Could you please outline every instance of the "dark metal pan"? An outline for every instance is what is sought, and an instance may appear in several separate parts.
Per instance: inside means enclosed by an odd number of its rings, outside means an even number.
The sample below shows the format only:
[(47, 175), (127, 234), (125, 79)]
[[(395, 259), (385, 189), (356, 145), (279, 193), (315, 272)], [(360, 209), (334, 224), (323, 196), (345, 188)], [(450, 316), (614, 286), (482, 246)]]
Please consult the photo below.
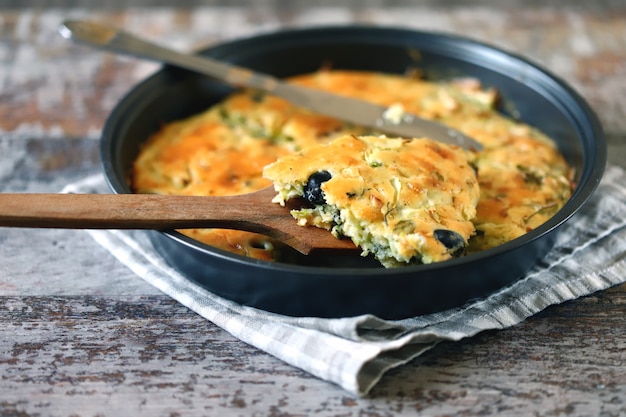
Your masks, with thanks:
[[(268, 311), (297, 316), (342, 317), (369, 313), (388, 319), (403, 318), (458, 306), (470, 299), (484, 296), (517, 280), (549, 251), (561, 226), (581, 207), (595, 190), (603, 174), (606, 161), (606, 144), (600, 124), (587, 103), (566, 83), (527, 59), (488, 45), (453, 35), (409, 30), (363, 26), (343, 26), (281, 31), (221, 44), (199, 53), (280, 77), (312, 72), (329, 63), (335, 68), (401, 73), (417, 68), (429, 79), (446, 79), (462, 76), (476, 77), (485, 85), (497, 88), (503, 99), (502, 112), (539, 128), (555, 140), (575, 172), (576, 188), (570, 200), (552, 219), (524, 236), (487, 251), (435, 264), (386, 269), (366, 259), (327, 253), (309, 257), (295, 257), (291, 263), (259, 261), (231, 254), (197, 242), (176, 232), (149, 232), (156, 248), (167, 261), (190, 279), (223, 297)], [(142, 143), (164, 123), (195, 114), (224, 98), (232, 89), (217, 81), (172, 67), (165, 67), (131, 90), (114, 109), (104, 127), (101, 145), (102, 165), (113, 192), (130, 193), (127, 175)]]

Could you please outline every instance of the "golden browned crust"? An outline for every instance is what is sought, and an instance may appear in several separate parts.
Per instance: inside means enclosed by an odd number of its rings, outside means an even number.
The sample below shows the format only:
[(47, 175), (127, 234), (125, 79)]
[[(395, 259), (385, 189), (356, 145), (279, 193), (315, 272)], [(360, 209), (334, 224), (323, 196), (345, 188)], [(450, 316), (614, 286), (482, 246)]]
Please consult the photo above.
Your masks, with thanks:
[[(398, 266), (410, 263), (428, 263), (441, 261), (462, 254), (475, 229), (471, 221), (475, 216), (479, 194), (478, 181), (463, 149), (426, 139), (403, 139), (380, 136), (366, 136), (358, 137), (349, 135), (338, 138), (327, 144), (314, 146), (281, 158), (264, 169), (264, 176), (272, 181), (278, 193), (276, 202), (283, 203), (293, 197), (304, 197), (307, 193), (316, 200), (313, 207), (291, 211), (301, 225), (313, 225), (331, 230), (337, 236), (349, 236), (356, 245), (362, 248), (364, 255), (371, 253), (386, 267)], [(320, 172), (328, 178), (319, 185), (315, 179)]]
[[(387, 106), (400, 105), (404, 111), (440, 121), (460, 130), (482, 143), (485, 149), (473, 156), (472, 163), (477, 170), (481, 193), (474, 222), (477, 233), (469, 242), (469, 252), (487, 249), (519, 236), (545, 222), (566, 202), (571, 193), (570, 170), (551, 140), (534, 128), (504, 117), (494, 109), (497, 96), (495, 91), (482, 89), (476, 81), (468, 79), (457, 80), (447, 83), (432, 83), (405, 76), (352, 71), (329, 70), (292, 78), (292, 82), (372, 101)], [(235, 94), (201, 114), (166, 125), (145, 144), (133, 167), (132, 184), (134, 192), (149, 193), (216, 195), (240, 194), (260, 189), (271, 183), (262, 177), (262, 168), (280, 157), (346, 134), (360, 135), (370, 133), (330, 118), (296, 108), (283, 100), (249, 91)], [(267, 259), (276, 259), (275, 242), (246, 232), (205, 230), (183, 231), (204, 242), (240, 254)]]

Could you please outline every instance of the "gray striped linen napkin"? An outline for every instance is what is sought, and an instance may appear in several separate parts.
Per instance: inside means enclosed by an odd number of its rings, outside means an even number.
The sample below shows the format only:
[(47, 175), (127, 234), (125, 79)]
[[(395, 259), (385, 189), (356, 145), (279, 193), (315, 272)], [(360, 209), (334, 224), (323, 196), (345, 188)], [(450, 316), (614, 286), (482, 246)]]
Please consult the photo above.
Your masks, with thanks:
[[(434, 347), (441, 341), (457, 341), (477, 334), (482, 331), (510, 327), (552, 305), (575, 299), (626, 281), (626, 186), (626, 171), (616, 166), (609, 166), (599, 188), (590, 201), (563, 227), (555, 245), (543, 261), (523, 278), (484, 299), (475, 300), (462, 307), (433, 314), (395, 321), (382, 320), (370, 315), (339, 319), (299, 318), (283, 316), (240, 305), (219, 297), (190, 281), (166, 264), (152, 246), (144, 231), (88, 231), (94, 239), (144, 280), (239, 339), (315, 376), (334, 383), (359, 396), (365, 396), (387, 370), (405, 363)], [(103, 176), (96, 175), (67, 186), (64, 192), (83, 193), (108, 192)]]

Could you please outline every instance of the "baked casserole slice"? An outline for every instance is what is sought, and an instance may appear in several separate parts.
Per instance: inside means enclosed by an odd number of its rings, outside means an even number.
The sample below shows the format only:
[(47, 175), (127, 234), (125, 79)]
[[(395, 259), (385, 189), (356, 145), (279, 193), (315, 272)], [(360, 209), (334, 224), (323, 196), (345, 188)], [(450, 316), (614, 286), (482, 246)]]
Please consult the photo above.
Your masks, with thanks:
[(361, 248), (363, 256), (372, 253), (386, 268), (415, 263), (429, 263), (443, 261), (463, 254), (475, 229), (472, 220), (475, 216), (480, 193), (476, 175), (468, 160), (470, 154), (458, 147), (444, 144), (425, 138), (413, 139), (390, 138), (383, 136), (361, 136), (345, 135), (327, 144), (317, 145), (283, 157), (264, 168), (264, 176), (272, 181), (277, 192), (274, 202), (284, 204), (292, 198), (303, 197), (310, 206), (290, 211), (301, 226), (309, 225), (329, 229), (337, 238), (348, 237)]

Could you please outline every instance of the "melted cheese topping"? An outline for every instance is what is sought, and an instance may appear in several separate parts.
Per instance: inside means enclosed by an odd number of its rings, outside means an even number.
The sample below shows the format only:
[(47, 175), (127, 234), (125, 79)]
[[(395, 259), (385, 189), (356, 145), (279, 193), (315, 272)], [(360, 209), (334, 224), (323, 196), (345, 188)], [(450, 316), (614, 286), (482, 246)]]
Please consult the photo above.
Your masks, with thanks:
[[(406, 76), (354, 71), (329, 70), (291, 78), (292, 82), (370, 101), (389, 107), (396, 106), (405, 112), (446, 123), (483, 143), (484, 149), (472, 157), (471, 163), (477, 171), (480, 193), (474, 225), (477, 233), (469, 240), (469, 252), (487, 249), (515, 238), (545, 222), (566, 202), (571, 193), (571, 171), (551, 140), (536, 129), (503, 116), (495, 108), (497, 93), (493, 90), (484, 90), (476, 80), (466, 79), (443, 83), (428, 82)], [(184, 194), (193, 195), (232, 195), (255, 191), (271, 184), (262, 175), (263, 167), (281, 157), (344, 135), (374, 133), (295, 107), (281, 99), (251, 91), (244, 91), (235, 94), (201, 114), (166, 125), (145, 143), (134, 164), (131, 182), (134, 191), (140, 193)], [(278, 260), (288, 250), (270, 239), (242, 231), (204, 229), (181, 231), (195, 239), (231, 252), (260, 259)]]
[(275, 201), (284, 204), (285, 200), (304, 195), (310, 177), (321, 171), (330, 173), (330, 179), (320, 184), (324, 203), (314, 207), (291, 211), (301, 225), (313, 225), (331, 230), (337, 236), (349, 236), (363, 251), (363, 256), (372, 253), (386, 267), (398, 266), (408, 263), (430, 263), (448, 259), (462, 252), (475, 229), (471, 221), (475, 216), (479, 193), (478, 182), (463, 150), (427, 139), (409, 139), (344, 136), (328, 144), (315, 146), (282, 158), (265, 168), (264, 176), (270, 179), (279, 193)]

